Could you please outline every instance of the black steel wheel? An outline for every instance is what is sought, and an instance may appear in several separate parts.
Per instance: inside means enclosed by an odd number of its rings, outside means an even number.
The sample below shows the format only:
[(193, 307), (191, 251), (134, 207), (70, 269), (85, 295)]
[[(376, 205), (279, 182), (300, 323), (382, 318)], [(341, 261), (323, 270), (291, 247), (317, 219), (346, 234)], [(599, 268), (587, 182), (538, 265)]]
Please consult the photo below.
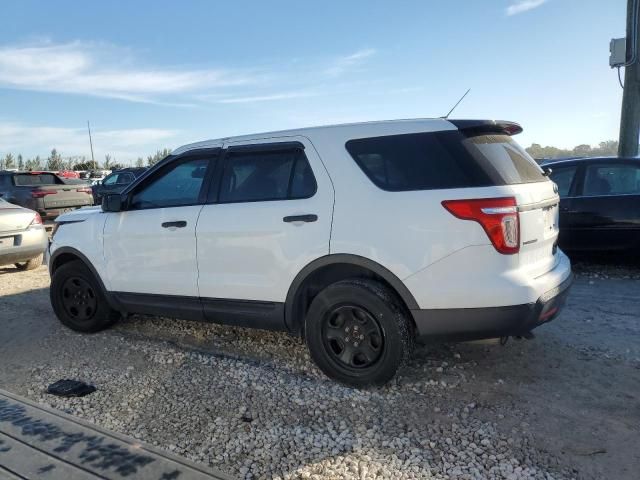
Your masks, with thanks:
[(67, 314), (78, 321), (86, 321), (91, 319), (96, 314), (97, 308), (97, 300), (96, 293), (91, 285), (87, 281), (80, 277), (74, 276), (70, 276), (64, 283), (62, 287), (62, 304)]
[(110, 307), (99, 282), (89, 268), (80, 259), (64, 264), (57, 269), (52, 277), (50, 292), (51, 303), (54, 311), (59, 320), (66, 326), (74, 330), (84, 332), (96, 332), (108, 327), (118, 319), (120, 315)]
[(358, 369), (365, 369), (373, 366), (381, 357), (384, 345), (384, 337), (383, 332), (379, 324), (372, 314), (360, 306), (356, 305), (342, 305), (328, 311), (322, 324), (322, 336), (325, 348), (333, 361), (347, 368)]
[(408, 360), (412, 351), (414, 338), (412, 323), (394, 293), (384, 286), (374, 281), (361, 279), (351, 279), (334, 283), (323, 290), (314, 298), (305, 319), (305, 337), (311, 356), (320, 369), (328, 376), (343, 383), (358, 387), (365, 387), (384, 384), (394, 376), (402, 364)]

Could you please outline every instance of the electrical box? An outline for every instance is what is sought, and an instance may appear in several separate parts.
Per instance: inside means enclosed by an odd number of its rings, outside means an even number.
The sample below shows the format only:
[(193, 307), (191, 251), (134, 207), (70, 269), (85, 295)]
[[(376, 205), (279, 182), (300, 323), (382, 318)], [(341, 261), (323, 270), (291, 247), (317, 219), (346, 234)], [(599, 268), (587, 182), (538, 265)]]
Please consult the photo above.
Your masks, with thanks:
[(626, 57), (626, 38), (618, 38), (610, 40), (610, 52), (609, 63), (611, 68), (619, 67), (624, 66), (627, 60)]

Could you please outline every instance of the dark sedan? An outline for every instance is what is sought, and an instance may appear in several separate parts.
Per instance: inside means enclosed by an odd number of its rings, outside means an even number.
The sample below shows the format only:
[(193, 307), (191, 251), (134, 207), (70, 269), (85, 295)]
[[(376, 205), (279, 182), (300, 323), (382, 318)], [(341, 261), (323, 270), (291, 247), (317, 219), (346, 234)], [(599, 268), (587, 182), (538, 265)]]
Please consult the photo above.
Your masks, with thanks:
[(127, 168), (114, 171), (102, 180), (98, 182), (92, 187), (95, 205), (100, 205), (102, 201), (103, 196), (109, 193), (120, 193), (130, 184), (147, 170), (146, 168)]
[(575, 251), (640, 251), (640, 158), (629, 158), (606, 157), (602, 158), (585, 158), (543, 162), (543, 166), (552, 169), (551, 178), (557, 184), (561, 199), (560, 206), (560, 232), (559, 243), (562, 250)]

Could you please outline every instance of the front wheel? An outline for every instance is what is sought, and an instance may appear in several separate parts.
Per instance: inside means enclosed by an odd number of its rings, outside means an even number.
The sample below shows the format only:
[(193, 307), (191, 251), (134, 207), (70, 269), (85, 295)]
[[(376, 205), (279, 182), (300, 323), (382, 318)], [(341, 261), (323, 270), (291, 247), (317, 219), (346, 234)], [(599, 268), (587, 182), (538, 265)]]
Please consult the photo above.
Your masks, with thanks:
[(76, 260), (60, 266), (55, 272), (51, 280), (50, 295), (51, 303), (54, 311), (59, 320), (66, 326), (74, 330), (82, 332), (96, 332), (106, 328), (112, 324), (119, 318), (119, 314), (110, 307), (97, 280), (91, 271), (83, 262)]
[(374, 281), (354, 279), (337, 282), (324, 289), (313, 300), (305, 321), (305, 337), (311, 356), (320, 369), (328, 376), (341, 382), (356, 387), (364, 387), (383, 384), (389, 381), (409, 358), (413, 349), (414, 338), (412, 325), (396, 298), (386, 287)]

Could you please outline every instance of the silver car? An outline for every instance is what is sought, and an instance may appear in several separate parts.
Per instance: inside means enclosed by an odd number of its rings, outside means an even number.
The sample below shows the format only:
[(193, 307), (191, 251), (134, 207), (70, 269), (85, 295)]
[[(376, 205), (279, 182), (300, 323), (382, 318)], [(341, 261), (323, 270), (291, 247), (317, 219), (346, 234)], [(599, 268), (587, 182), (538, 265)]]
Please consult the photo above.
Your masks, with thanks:
[(7, 202), (0, 197), (0, 265), (13, 264), (20, 270), (33, 270), (42, 264), (43, 255), (48, 243), (48, 237), (39, 214), (33, 211)]

